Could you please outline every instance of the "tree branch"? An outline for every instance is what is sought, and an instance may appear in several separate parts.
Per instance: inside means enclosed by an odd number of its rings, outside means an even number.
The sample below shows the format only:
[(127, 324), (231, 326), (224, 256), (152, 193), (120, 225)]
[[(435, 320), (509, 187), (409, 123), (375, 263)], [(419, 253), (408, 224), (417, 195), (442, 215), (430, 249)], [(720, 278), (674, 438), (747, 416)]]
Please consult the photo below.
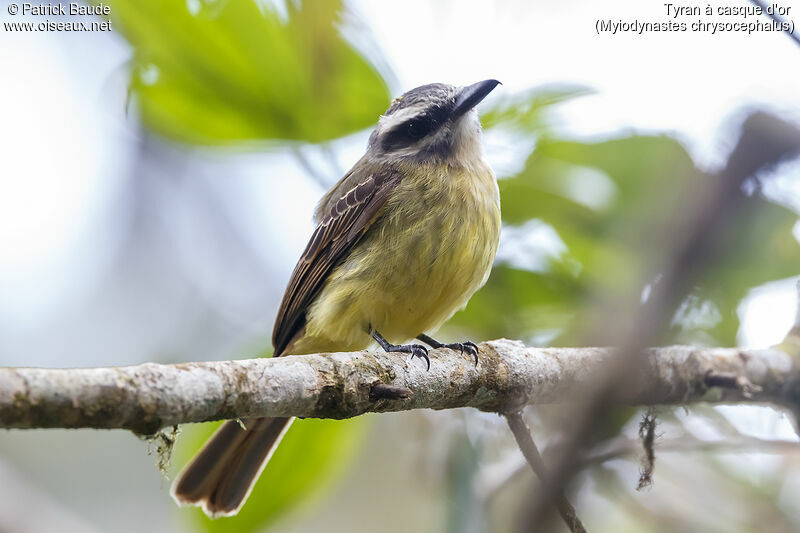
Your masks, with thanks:
[[(530, 430), (524, 420), (520, 411), (505, 414), (510, 428), (523, 455), (533, 471), (541, 479), (546, 479), (546, 467), (531, 435)], [(572, 533), (587, 533), (573, 506), (562, 491), (556, 499), (555, 505), (562, 519)]]
[[(402, 411), (423, 408), (442, 409), (469, 407), (500, 413), (512, 412), (527, 404), (566, 403), (582, 397), (581, 392), (614, 357), (614, 350), (602, 348), (530, 348), (518, 341), (500, 340), (480, 344), (480, 365), (476, 370), (472, 359), (445, 349), (433, 350), (431, 370), (396, 355), (369, 351), (232, 361), (168, 365), (149, 363), (131, 367), (74, 369), (0, 368), (0, 428), (121, 428), (151, 435), (161, 428), (183, 423), (258, 416), (291, 416), (344, 419), (368, 412)], [(800, 364), (780, 350), (750, 350), (673, 346), (647, 350), (638, 376), (628, 381), (617, 401), (635, 405), (676, 404), (700, 401), (723, 402), (733, 401), (768, 402), (797, 410), (800, 399)], [(716, 383), (748, 383), (748, 387), (712, 387)], [(709, 376), (726, 376), (725, 380), (709, 380)]]
[[(641, 303), (639, 298), (623, 297), (619, 305), (607, 306), (606, 311), (622, 309), (617, 322), (623, 326), (616, 333), (609, 324), (600, 322), (595, 324), (603, 338), (611, 338), (609, 344), (619, 347), (615, 356), (599, 369), (595, 381), (588, 384), (579, 402), (564, 415), (566, 432), (559, 454), (549, 466), (549, 479), (543, 481), (545, 488), (532, 513), (535, 524), (549, 508), (552, 498), (560, 493), (580, 467), (574, 458), (593, 446), (600, 433), (597, 429), (610, 422), (610, 405), (619, 401), (619, 395), (642, 374), (647, 374), (648, 363), (640, 356), (645, 347), (661, 338), (665, 328), (680, 303), (705, 271), (717, 261), (731, 242), (731, 224), (748, 206), (747, 197), (742, 191), (746, 180), (752, 177), (758, 184), (761, 172), (800, 154), (800, 128), (762, 112), (749, 114), (742, 125), (738, 141), (725, 166), (715, 175), (697, 183), (691, 192), (694, 198), (673, 221), (660, 228), (659, 246), (653, 248), (651, 272), (632, 286), (644, 286), (648, 279), (656, 279), (646, 301)], [(740, 393), (758, 390), (759, 385), (745, 379), (732, 388)]]

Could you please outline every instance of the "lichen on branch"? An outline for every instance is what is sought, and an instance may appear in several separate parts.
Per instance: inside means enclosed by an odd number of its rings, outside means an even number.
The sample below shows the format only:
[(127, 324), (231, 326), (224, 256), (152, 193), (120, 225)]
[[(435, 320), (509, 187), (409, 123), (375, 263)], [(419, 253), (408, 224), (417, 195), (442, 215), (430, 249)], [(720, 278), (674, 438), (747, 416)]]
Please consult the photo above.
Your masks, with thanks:
[[(501, 339), (480, 344), (480, 363), (476, 369), (472, 359), (448, 349), (433, 350), (431, 370), (395, 354), (367, 351), (231, 361), (167, 365), (150, 363), (130, 367), (74, 369), (0, 368), (0, 428), (120, 428), (151, 435), (161, 428), (183, 423), (260, 416), (291, 416), (344, 419), (368, 412), (402, 411), (422, 408), (441, 409), (471, 407), (504, 414), (527, 404), (568, 403), (580, 397), (582, 389), (614, 354), (608, 348), (532, 348), (518, 341)], [(700, 401), (723, 402), (732, 401), (767, 402), (795, 409), (800, 400), (800, 380), (796, 360), (780, 350), (752, 350), (674, 346), (646, 349), (641, 374), (618, 392), (618, 402), (636, 405), (679, 404)], [(747, 388), (714, 386), (727, 383), (749, 383)], [(708, 376), (734, 376), (726, 380), (709, 380)]]

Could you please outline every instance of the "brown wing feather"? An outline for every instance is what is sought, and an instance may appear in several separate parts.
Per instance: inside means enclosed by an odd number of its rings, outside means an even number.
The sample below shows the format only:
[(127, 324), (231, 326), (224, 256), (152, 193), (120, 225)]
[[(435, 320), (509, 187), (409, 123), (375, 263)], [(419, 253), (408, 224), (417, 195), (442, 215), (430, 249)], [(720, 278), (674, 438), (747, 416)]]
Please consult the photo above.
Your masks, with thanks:
[(401, 174), (395, 171), (382, 171), (369, 176), (347, 192), (334, 204), (325, 218), (320, 221), (292, 274), (277, 314), (273, 335), (274, 355), (282, 355), (287, 346), (300, 329), (305, 325), (305, 315), (307, 308), (321, 289), (329, 273), (347, 254), (360, 239), (372, 223), (391, 192), (401, 179)]

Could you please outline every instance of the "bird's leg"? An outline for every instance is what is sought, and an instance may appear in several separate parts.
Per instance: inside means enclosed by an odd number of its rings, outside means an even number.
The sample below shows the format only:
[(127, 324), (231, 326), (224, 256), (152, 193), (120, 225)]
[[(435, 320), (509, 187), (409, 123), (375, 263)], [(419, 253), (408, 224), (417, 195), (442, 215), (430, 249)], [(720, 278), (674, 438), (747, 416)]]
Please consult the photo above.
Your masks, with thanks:
[(425, 334), (420, 334), (416, 338), (422, 341), (434, 348), (434, 349), (443, 347), (457, 350), (463, 354), (465, 352), (471, 355), (475, 358), (475, 365), (478, 366), (478, 347), (474, 342), (470, 341), (446, 344), (440, 342)]
[(377, 330), (372, 330), (371, 335), (386, 352), (397, 352), (410, 353), (412, 360), (415, 356), (426, 360), (428, 371), (430, 368), (430, 360), (428, 356), (428, 350), (424, 346), (417, 344), (395, 345), (389, 343)]

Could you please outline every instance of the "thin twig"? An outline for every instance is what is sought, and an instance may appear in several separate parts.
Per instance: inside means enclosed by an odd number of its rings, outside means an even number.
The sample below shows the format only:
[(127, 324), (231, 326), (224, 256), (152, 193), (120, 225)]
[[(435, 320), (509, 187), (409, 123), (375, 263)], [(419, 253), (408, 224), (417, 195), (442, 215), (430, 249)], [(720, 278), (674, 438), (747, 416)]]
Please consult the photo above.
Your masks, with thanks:
[[(770, 12), (766, 3), (763, 2), (763, 0), (750, 0), (753, 4), (762, 8), (763, 14), (770, 18), (785, 28), (784, 24), (794, 25), (790, 22), (785, 20), (777, 14), (774, 11)], [(790, 30), (784, 29), (782, 33), (786, 35), (793, 41), (800, 46), (800, 39)]]
[(574, 459), (593, 446), (617, 396), (646, 369), (645, 361), (640, 356), (643, 347), (659, 338), (678, 304), (700, 276), (720, 255), (722, 243), (726, 241), (726, 231), (746, 202), (741, 187), (747, 178), (800, 152), (800, 129), (765, 113), (754, 113), (745, 120), (739, 141), (729, 158), (726, 167), (716, 175), (697, 184), (695, 204), (683, 215), (675, 217), (673, 225), (662, 228), (661, 247), (663, 257), (657, 258), (660, 268), (647, 279), (660, 279), (653, 286), (648, 300), (642, 306), (629, 307), (630, 316), (617, 320), (628, 328), (614, 344), (620, 346), (616, 356), (597, 375), (595, 380), (586, 387), (581, 402), (562, 417), (571, 424), (560, 448), (561, 453), (549, 466), (549, 476), (532, 513), (534, 523), (544, 517), (553, 500), (564, 489), (581, 466)]
[[(705, 453), (733, 453), (800, 454), (800, 442), (780, 439), (764, 439), (742, 436), (732, 440), (699, 440), (690, 436), (656, 440), (652, 450), (659, 455), (677, 453), (683, 455), (694, 452)], [(601, 451), (593, 451), (582, 460), (582, 467), (589, 467), (602, 464), (609, 461), (626, 458), (642, 452), (642, 441), (622, 437), (613, 441)], [(485, 488), (483, 500), (488, 503), (492, 501), (507, 487), (527, 471), (529, 467), (527, 461), (522, 460), (505, 468), (502, 477), (493, 481), (490, 486)], [(544, 457), (551, 455), (552, 450), (544, 449)]]
[(744, 377), (733, 373), (719, 372), (711, 370), (706, 375), (705, 382), (708, 387), (717, 387), (740, 390), (746, 397), (757, 391), (757, 387), (751, 383)]
[(333, 181), (329, 180), (327, 177), (317, 170), (304, 153), (300, 147), (293, 147), (291, 150), (295, 158), (307, 175), (311, 178), (321, 187), (326, 190), (332, 185)]
[[(780, 439), (764, 439), (743, 436), (734, 440), (710, 440), (706, 441), (688, 437), (674, 438), (658, 440), (654, 443), (654, 452), (658, 454), (702, 452), (709, 453), (753, 453), (776, 454), (793, 454), (800, 453), (800, 442)], [(623, 438), (610, 449), (602, 452), (593, 453), (586, 457), (583, 464), (586, 466), (600, 464), (640, 453), (642, 448), (640, 440)]]
[(344, 170), (339, 163), (335, 153), (330, 143), (327, 142), (320, 145), (320, 149), (325, 156), (332, 170), (333, 175), (340, 176), (344, 174)]
[[(535, 443), (532, 438), (530, 431), (525, 422), (520, 411), (505, 414), (509, 426), (519, 447), (533, 471), (541, 479), (547, 479), (547, 474), (546, 469)], [(555, 503), (557, 510), (572, 533), (585, 533), (585, 529), (577, 514), (575, 509), (563, 492), (557, 496)]]

